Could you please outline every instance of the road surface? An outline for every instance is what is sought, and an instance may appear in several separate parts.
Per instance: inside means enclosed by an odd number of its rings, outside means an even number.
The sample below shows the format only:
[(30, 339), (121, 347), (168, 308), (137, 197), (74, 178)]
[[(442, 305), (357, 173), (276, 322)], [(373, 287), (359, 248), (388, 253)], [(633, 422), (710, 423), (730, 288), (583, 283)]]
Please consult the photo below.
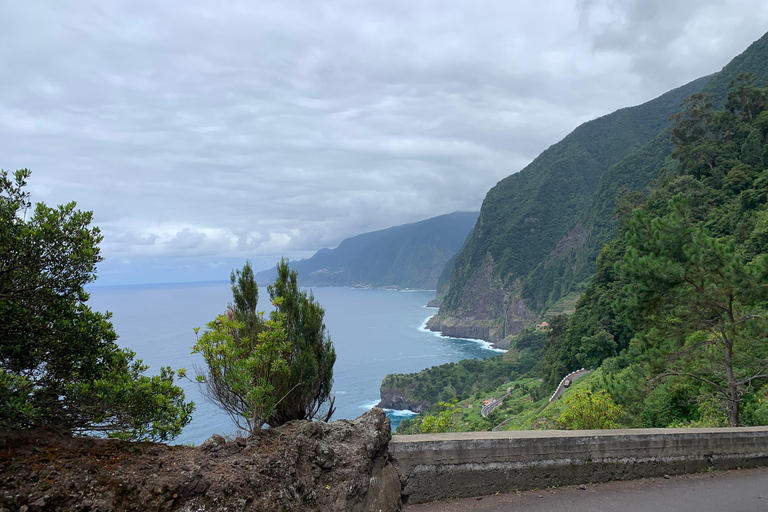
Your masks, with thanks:
[(526, 512), (740, 512), (768, 512), (768, 468), (705, 473), (621, 482), (575, 486), (490, 496), (479, 499), (471, 498), (444, 502), (405, 506), (403, 512), (504, 512), (522, 510)]
[(486, 417), (497, 407), (501, 404), (504, 399), (510, 395), (511, 391), (508, 390), (506, 394), (501, 397), (490, 402), (486, 405), (482, 407), (481, 413), (482, 417)]
[(572, 373), (568, 379), (564, 379), (560, 383), (556, 391), (550, 400), (552, 402), (559, 399), (567, 389), (565, 385), (566, 381), (570, 381), (569, 385), (579, 378), (591, 372), (592, 371), (582, 369)]

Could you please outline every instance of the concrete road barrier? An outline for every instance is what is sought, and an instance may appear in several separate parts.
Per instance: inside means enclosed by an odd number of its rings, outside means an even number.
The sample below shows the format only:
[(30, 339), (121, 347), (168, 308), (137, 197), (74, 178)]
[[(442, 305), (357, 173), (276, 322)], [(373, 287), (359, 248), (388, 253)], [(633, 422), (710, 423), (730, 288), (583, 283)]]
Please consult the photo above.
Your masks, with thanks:
[(401, 481), (404, 499), (411, 504), (461, 497), (479, 496), (526, 489), (696, 472), (708, 469), (726, 469), (768, 466), (768, 427), (744, 427), (711, 429), (635, 429), (629, 430), (481, 432), (394, 436), (390, 444), (390, 454)]

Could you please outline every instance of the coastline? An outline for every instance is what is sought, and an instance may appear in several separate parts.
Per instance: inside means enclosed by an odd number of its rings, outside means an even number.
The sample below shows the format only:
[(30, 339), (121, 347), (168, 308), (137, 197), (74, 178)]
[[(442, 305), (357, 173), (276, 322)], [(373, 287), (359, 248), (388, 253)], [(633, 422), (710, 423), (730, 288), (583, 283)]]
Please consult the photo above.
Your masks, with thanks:
[[(435, 312), (425, 319), (421, 326), (418, 329), (423, 332), (428, 333), (440, 338), (448, 339), (465, 340), (475, 342), (481, 345), (488, 350), (500, 353), (504, 353), (508, 350), (506, 349), (498, 347), (495, 343), (476, 338), (456, 337), (448, 336), (439, 331), (432, 331), (426, 327), (429, 320), (435, 316), (438, 312)], [(433, 308), (432, 306), (423, 306), (426, 308), (428, 307)]]
[[(422, 411), (427, 404), (411, 402), (401, 396), (387, 397), (380, 396), (379, 401), (372, 406), (384, 410), (392, 420), (393, 416), (412, 417)], [(430, 330), (426, 327), (428, 322), (436, 313), (431, 313), (421, 324), (417, 329), (418, 331), (429, 334), (435, 337), (443, 339), (450, 339), (464, 341), (468, 341), (479, 344), (483, 349), (502, 354), (508, 350), (496, 347), (492, 342), (480, 339), (446, 336), (439, 332)], [(412, 408), (407, 408), (397, 409), (389, 407), (382, 407), (382, 403), (387, 402), (388, 405), (399, 402), (404, 405), (409, 404)], [(434, 309), (430, 306), (422, 306), (426, 308)]]

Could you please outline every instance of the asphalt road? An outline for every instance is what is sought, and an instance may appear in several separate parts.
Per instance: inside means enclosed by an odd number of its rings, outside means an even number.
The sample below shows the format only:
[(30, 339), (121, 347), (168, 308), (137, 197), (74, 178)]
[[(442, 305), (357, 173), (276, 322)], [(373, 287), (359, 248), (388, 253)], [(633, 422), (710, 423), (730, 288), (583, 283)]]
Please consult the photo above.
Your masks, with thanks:
[(749, 512), (768, 512), (768, 468), (754, 469), (717, 472), (620, 482), (558, 488), (499, 495), (409, 506), (404, 507), (404, 512), (501, 512), (514, 511), (537, 512)]
[(510, 395), (509, 390), (506, 394), (499, 398), (482, 407), (481, 413), (482, 417), (486, 417), (497, 407), (501, 404), (504, 399)]
[[(551, 399), (550, 402), (557, 400), (562, 396), (566, 389), (564, 380), (560, 382), (558, 388)], [(572, 383), (579, 378), (591, 372), (591, 370), (586, 370), (582, 369), (573, 373), (570, 378), (571, 383)]]

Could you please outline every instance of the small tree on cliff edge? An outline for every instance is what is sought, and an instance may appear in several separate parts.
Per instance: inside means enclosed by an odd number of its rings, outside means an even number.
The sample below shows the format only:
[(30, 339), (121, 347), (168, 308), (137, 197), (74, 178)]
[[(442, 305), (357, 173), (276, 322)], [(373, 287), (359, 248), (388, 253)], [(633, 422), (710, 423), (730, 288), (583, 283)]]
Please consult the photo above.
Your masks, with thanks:
[(285, 378), (279, 379), (276, 386), (278, 394), (287, 393), (286, 398), (278, 404), (269, 421), (269, 425), (279, 425), (295, 419), (319, 419), (327, 422), (335, 411), (334, 399), (331, 395), (333, 380), (333, 368), (336, 358), (336, 353), (323, 321), (325, 310), (315, 301), (312, 292), (300, 291), (297, 280), (297, 273), (289, 269), (288, 261), (283, 258), (277, 266), (278, 276), (274, 284), (267, 288), (273, 302), (278, 301), (277, 308), (285, 317), (285, 327), (288, 340), (291, 344), (288, 362), (290, 372)]
[(278, 279), (269, 289), (274, 309), (268, 321), (257, 311), (258, 291), (250, 262), (246, 262), (244, 268), (231, 274), (233, 300), (226, 313), (207, 325), (208, 329), (198, 340), (192, 351), (202, 354), (207, 364), (207, 372), (197, 376), (197, 380), (205, 384), (204, 394), (217, 405), (228, 413), (238, 427), (252, 433), (266, 425), (276, 426), (294, 419), (319, 419), (327, 421), (333, 413), (333, 399), (330, 395), (335, 352), (322, 321), (324, 312), (311, 295), (299, 291), (296, 273), (289, 270), (287, 261), (283, 260), (278, 266)]
[(193, 403), (185, 403), (183, 390), (173, 384), (174, 374), (170, 368), (162, 368), (160, 374), (150, 377), (141, 374), (148, 368), (131, 351), (118, 348), (109, 315), (92, 311), (86, 304), (88, 296), (83, 287), (95, 279), (95, 264), (102, 260), (98, 245), (102, 237), (97, 227), (90, 227), (92, 213), (76, 210), (74, 202), (54, 208), (38, 203), (29, 217), (29, 194), (23, 190), (31, 172), (21, 169), (12, 177), (0, 170), (0, 431), (49, 427), (76, 433), (101, 433), (122, 438), (166, 441), (175, 437), (191, 419)]

